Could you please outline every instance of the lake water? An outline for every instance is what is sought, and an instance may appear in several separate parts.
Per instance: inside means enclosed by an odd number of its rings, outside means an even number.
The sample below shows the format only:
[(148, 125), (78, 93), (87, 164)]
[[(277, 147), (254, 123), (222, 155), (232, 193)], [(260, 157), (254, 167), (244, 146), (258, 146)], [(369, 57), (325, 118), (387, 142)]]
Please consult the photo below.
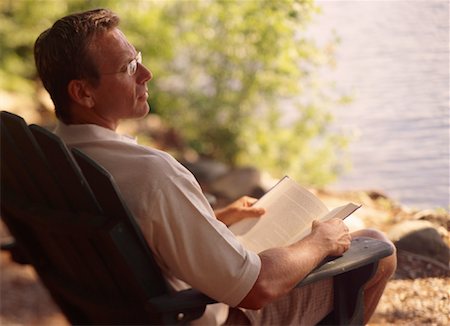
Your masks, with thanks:
[(337, 48), (337, 67), (333, 73), (328, 72), (326, 77), (336, 81), (338, 89), (353, 96), (353, 103), (333, 112), (336, 117), (336, 126), (355, 136), (349, 150), (353, 168), (342, 176), (333, 187), (341, 189), (380, 189), (406, 206), (420, 208), (449, 207), (450, 178), (449, 173), (449, 44), (449, 1), (322, 1), (316, 3), (322, 7), (322, 14), (318, 16), (311, 28), (311, 33), (321, 42), (329, 39), (333, 31), (342, 39)]

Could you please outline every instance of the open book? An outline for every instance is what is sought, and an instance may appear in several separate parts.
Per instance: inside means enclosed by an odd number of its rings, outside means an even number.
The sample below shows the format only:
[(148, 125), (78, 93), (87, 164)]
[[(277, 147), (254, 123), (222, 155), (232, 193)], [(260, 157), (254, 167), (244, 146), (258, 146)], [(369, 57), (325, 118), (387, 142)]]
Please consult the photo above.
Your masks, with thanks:
[(236, 235), (239, 240), (247, 249), (258, 253), (269, 248), (291, 244), (301, 239), (310, 233), (313, 220), (325, 221), (335, 217), (344, 219), (362, 206), (351, 203), (334, 209), (330, 211), (319, 198), (287, 176), (282, 179), (270, 190), (253, 205), (257, 207), (262, 207), (266, 209), (266, 213), (261, 218), (246, 218), (230, 226), (230, 230)]

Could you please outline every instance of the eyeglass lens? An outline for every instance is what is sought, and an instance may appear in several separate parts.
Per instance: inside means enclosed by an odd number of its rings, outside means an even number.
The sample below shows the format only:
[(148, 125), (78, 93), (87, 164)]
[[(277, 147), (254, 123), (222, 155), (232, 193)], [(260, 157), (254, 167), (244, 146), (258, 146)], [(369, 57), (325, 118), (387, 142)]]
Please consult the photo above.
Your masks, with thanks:
[(127, 71), (130, 76), (134, 75), (136, 73), (137, 69), (138, 63), (142, 63), (142, 56), (141, 52), (138, 52), (136, 56), (136, 58), (131, 61), (130, 62), (127, 67)]

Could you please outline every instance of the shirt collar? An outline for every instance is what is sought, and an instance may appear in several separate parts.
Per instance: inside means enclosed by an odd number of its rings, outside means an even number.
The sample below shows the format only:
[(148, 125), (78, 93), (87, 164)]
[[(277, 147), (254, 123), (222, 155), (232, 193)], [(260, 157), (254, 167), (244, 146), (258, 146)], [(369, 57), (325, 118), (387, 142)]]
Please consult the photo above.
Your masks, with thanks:
[(54, 131), (55, 134), (59, 136), (68, 144), (73, 145), (79, 143), (90, 142), (98, 140), (108, 140), (123, 141), (132, 143), (137, 144), (136, 138), (125, 135), (120, 134), (116, 132), (98, 125), (90, 124), (75, 124), (67, 125), (60, 121), (58, 121), (57, 125)]

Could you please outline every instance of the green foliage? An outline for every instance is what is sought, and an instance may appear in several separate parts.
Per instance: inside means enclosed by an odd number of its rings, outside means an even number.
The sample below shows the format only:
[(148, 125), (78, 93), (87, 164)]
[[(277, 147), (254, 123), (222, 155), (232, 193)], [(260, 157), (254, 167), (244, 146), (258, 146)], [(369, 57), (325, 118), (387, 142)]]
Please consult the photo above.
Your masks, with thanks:
[(42, 30), (48, 27), (55, 18), (65, 12), (65, 4), (61, 2), (39, 1), (25, 1), (3, 0), (0, 4), (0, 80), (0, 86), (2, 90), (27, 92), (32, 93), (35, 86), (29, 81), (35, 78), (35, 72), (32, 48), (34, 41)]
[(319, 86), (314, 72), (328, 62), (326, 52), (316, 47), (313, 41), (306, 39), (302, 33), (317, 9), (311, 1), (210, 1), (178, 3), (170, 8), (171, 20), (176, 21), (175, 31), (174, 58), (155, 82), (158, 96), (152, 101), (154, 109), (180, 131), (192, 147), (203, 155), (215, 158), (230, 164), (252, 164), (277, 176), (288, 174), (305, 183), (322, 185), (332, 180), (336, 173), (336, 150), (345, 144), (345, 140), (327, 130), (332, 117), (326, 110), (332, 101)]
[[(144, 55), (144, 63), (153, 71), (154, 79), (149, 85), (151, 96), (150, 101), (152, 110), (180, 132), (189, 146), (201, 154), (233, 165), (250, 164), (278, 176), (288, 174), (304, 183), (322, 185), (332, 180), (338, 168), (336, 154), (345, 143), (344, 139), (328, 130), (332, 118), (326, 108), (340, 100), (329, 96), (329, 86), (322, 86), (316, 78), (316, 71), (328, 63), (329, 55), (304, 36), (304, 31), (317, 9), (312, 0), (194, 1), (136, 1), (100, 0), (20, 1), (8, 0), (2, 3), (0, 20), (1, 60), (0, 69), (9, 81), (0, 80), (1, 89), (24, 91), (26, 87), (33, 89), (30, 82), (35, 76), (31, 49), (36, 37), (57, 18), (68, 13), (98, 7), (109, 7), (122, 18), (121, 27), (131, 41)], [(19, 78), (24, 85), (19, 86), (9, 83), (13, 78)]]

